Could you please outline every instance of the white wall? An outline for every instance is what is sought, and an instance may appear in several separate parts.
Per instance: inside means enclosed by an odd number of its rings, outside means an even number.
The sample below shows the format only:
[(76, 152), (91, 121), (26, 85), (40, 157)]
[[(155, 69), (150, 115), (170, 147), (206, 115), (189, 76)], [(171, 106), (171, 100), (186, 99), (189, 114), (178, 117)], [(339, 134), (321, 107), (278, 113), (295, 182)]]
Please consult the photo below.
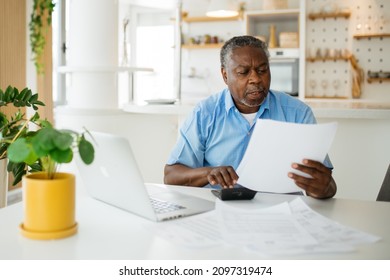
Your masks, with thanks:
[(334, 166), (334, 170), (333, 174), (338, 186), (337, 197), (346, 198), (368, 200), (375, 200), (385, 175), (388, 166), (390, 162), (390, 123), (389, 119), (344, 119), (318, 118), (318, 123), (337, 121), (338, 125), (337, 133), (329, 155)]

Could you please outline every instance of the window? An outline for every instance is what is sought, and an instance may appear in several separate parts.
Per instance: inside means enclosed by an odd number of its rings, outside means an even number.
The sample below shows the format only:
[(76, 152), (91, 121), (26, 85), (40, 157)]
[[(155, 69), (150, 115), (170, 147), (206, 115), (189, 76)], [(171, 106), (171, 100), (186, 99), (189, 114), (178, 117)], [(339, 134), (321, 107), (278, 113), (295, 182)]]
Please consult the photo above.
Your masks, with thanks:
[(175, 98), (174, 85), (174, 24), (170, 19), (172, 16), (172, 12), (150, 9), (144, 9), (140, 12), (136, 12), (136, 20), (134, 23), (135, 36), (132, 37), (135, 42), (132, 43), (135, 47), (131, 57), (137, 67), (150, 67), (154, 69), (154, 73), (142, 72), (136, 72), (134, 75), (134, 96), (135, 102), (141, 102), (150, 99), (170, 99)]
[(54, 105), (61, 105), (66, 104), (66, 100), (65, 83), (66, 75), (62, 74), (58, 72), (58, 67), (64, 65), (65, 65), (65, 53), (66, 49), (65, 44), (65, 35), (66, 30), (65, 26), (66, 8), (66, 0), (55, 0), (55, 7), (52, 16), (52, 38), (53, 74), (52, 72), (53, 85), (52, 89), (53, 93), (53, 101)]

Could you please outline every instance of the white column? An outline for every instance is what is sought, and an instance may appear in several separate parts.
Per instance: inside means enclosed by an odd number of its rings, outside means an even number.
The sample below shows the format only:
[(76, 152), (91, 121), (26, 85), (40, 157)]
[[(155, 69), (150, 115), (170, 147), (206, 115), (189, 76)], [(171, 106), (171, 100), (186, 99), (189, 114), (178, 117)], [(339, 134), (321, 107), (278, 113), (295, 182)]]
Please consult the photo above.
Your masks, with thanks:
[(71, 0), (69, 3), (69, 33), (67, 50), (68, 54), (67, 71), (70, 76), (70, 84), (67, 90), (68, 106), (73, 108), (96, 109), (118, 109), (117, 69), (118, 65), (118, 0)]

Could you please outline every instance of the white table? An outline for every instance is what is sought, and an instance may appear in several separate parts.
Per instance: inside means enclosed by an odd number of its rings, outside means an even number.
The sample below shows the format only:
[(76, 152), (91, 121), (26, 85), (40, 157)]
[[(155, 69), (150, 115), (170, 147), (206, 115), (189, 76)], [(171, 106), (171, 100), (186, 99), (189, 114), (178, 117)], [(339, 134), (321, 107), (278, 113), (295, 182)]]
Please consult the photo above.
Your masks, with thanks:
[[(151, 232), (147, 227), (151, 222), (132, 214), (95, 200), (79, 190), (77, 196), (77, 221), (79, 225), (79, 230), (77, 234), (71, 237), (59, 240), (45, 241), (30, 240), (21, 236), (18, 227), (22, 220), (22, 202), (0, 209), (0, 258), (9, 260), (22, 259), (137, 259), (141, 260), (152, 259), (179, 259), (183, 260), (196, 259), (260, 259), (264, 257), (256, 253), (228, 245), (202, 249), (180, 247), (162, 238), (155, 232)], [(304, 201), (315, 211), (342, 224), (382, 237), (377, 243), (359, 246), (356, 252), (327, 254), (319, 254), (288, 256), (287, 258), (302, 259), (390, 259), (390, 228), (387, 217), (390, 213), (390, 203), (338, 199), (318, 200), (303, 196)], [(282, 195), (262, 194), (256, 196), (254, 201), (262, 207), (271, 205), (295, 198), (294, 196)], [(180, 191), (189, 193), (212, 200), (216, 199), (209, 190), (203, 189), (169, 186)], [(286, 255), (281, 258), (286, 259)]]

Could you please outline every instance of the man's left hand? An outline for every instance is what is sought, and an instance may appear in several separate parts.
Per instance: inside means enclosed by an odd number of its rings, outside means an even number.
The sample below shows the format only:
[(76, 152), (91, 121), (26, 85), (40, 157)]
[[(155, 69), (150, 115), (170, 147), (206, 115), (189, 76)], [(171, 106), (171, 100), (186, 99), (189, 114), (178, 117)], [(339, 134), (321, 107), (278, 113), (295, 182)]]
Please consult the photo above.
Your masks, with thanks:
[(288, 173), (289, 177), (294, 180), (295, 184), (301, 188), (306, 191), (306, 194), (315, 198), (329, 198), (334, 196), (336, 192), (336, 185), (334, 180), (332, 176), (332, 171), (320, 162), (304, 159), (301, 164), (297, 163), (292, 163), (292, 168), (298, 170), (311, 176), (311, 178), (305, 177), (292, 172)]

